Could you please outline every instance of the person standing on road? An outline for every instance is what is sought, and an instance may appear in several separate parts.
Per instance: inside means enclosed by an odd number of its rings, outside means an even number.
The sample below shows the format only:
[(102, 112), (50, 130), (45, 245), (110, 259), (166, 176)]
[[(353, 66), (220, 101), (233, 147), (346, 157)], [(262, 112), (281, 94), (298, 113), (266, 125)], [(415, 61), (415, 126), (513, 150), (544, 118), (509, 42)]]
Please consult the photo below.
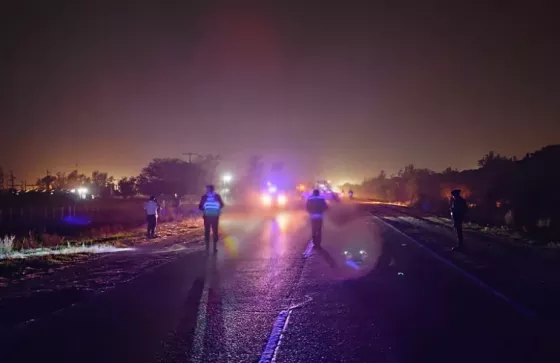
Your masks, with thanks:
[(219, 219), (224, 203), (221, 197), (218, 193), (215, 193), (215, 189), (213, 185), (208, 185), (206, 188), (206, 193), (200, 198), (199, 209), (203, 212), (204, 226), (204, 232), (206, 248), (207, 253), (209, 251), (210, 231), (212, 229), (214, 253), (217, 253), (217, 244), (219, 237), (218, 235)]
[(319, 190), (315, 189), (312, 194), (307, 200), (306, 208), (311, 217), (312, 237), (314, 246), (320, 247), (322, 240), (322, 234), (323, 218), (324, 212), (329, 208), (323, 196), (321, 196)]
[(451, 192), (452, 200), (450, 210), (453, 223), (457, 236), (457, 245), (453, 249), (455, 252), (463, 247), (463, 224), (464, 218), (468, 210), (468, 206), (466, 201), (461, 195), (461, 190), (456, 189)]
[(151, 195), (149, 199), (144, 205), (144, 209), (146, 213), (147, 221), (148, 224), (147, 229), (147, 234), (148, 238), (155, 238), (155, 231), (157, 224), (158, 214), (160, 207), (155, 197)]

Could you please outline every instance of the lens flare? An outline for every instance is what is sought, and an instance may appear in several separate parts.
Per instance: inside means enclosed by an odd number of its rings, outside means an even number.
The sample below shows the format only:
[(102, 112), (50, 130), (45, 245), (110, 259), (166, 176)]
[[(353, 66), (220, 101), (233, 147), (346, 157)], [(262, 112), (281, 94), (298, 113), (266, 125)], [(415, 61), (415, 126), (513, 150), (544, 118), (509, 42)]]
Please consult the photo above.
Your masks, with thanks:
[(239, 251), (239, 240), (235, 236), (227, 235), (224, 239), (224, 245), (227, 253), (232, 256), (237, 256)]

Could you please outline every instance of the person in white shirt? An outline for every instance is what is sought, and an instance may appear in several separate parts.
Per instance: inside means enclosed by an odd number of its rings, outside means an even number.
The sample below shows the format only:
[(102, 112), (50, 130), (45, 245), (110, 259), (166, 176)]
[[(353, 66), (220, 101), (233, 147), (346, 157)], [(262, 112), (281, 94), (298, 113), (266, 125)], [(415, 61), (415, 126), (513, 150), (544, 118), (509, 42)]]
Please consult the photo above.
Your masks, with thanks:
[(151, 196), (148, 201), (144, 205), (144, 209), (146, 213), (148, 226), (147, 227), (147, 233), (149, 239), (155, 237), (155, 231), (157, 224), (158, 214), (160, 207), (154, 196)]

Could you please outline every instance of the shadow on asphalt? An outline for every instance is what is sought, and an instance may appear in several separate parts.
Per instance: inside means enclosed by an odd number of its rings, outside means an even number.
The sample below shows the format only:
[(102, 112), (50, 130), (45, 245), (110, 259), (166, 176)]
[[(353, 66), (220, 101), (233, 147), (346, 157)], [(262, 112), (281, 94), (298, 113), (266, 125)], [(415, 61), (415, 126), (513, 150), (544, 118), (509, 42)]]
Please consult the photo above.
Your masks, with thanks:
[[(185, 313), (178, 325), (168, 336), (162, 343), (162, 347), (155, 357), (155, 362), (177, 362), (185, 360), (185, 356), (190, 357), (192, 353), (192, 349), (196, 333), (200, 304), (204, 292), (204, 288), (206, 281), (206, 275), (205, 274), (195, 279), (192, 286), (187, 295), (184, 306)], [(206, 271), (208, 262), (204, 261), (202, 271)]]
[[(208, 296), (206, 308), (206, 316), (204, 317), (206, 324), (204, 335), (203, 354), (204, 358), (209, 361), (218, 361), (226, 355), (226, 345), (220, 341), (216, 341), (216, 337), (225, 337), (225, 331), (223, 305), (221, 290), (221, 281), (217, 258), (215, 256), (210, 258), (208, 270), (209, 277)], [(192, 357), (196, 359), (201, 357)]]
[(337, 268), (337, 264), (330, 253), (326, 250), (320, 247), (315, 246), (314, 249), (318, 255), (322, 257), (327, 263), (331, 268)]

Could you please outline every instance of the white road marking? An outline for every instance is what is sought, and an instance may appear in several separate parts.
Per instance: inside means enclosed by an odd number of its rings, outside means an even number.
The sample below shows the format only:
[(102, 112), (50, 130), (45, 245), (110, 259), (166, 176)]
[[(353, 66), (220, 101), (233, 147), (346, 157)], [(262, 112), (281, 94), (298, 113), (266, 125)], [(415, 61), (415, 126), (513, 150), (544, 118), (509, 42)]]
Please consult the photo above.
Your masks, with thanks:
[(374, 215), (371, 216), (377, 220), (388, 226), (395, 231), (426, 251), (433, 257), (461, 274), (474, 282), (495, 296), (511, 305), (517, 310), (528, 317), (535, 318), (536, 314), (532, 311), (526, 308), (520, 304), (514, 301), (485, 283), (475, 276), (459, 267), (452, 262), (438, 254), (423, 244), (397, 228), (391, 224), (379, 217)]
[(312, 298), (306, 295), (306, 300), (300, 303), (291, 306), (287, 309), (280, 312), (273, 325), (273, 327), (264, 350), (259, 360), (259, 363), (274, 363), (276, 360), (277, 354), (281, 345), (281, 343), (288, 325), (292, 311), (304, 305), (312, 300)]

